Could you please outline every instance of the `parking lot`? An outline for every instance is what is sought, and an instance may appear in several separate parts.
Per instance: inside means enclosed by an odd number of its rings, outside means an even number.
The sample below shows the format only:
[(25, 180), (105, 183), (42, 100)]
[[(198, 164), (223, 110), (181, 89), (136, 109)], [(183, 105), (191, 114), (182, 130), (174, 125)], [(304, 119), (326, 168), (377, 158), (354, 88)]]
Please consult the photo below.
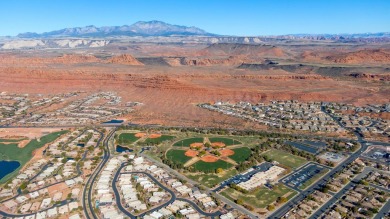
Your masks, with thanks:
[(318, 154), (322, 149), (326, 148), (326, 144), (325, 142), (321, 142), (311, 141), (306, 140), (301, 142), (286, 141), (285, 143), (290, 145), (300, 150), (301, 150), (314, 154)]
[(319, 166), (314, 164), (310, 164), (296, 172), (288, 176), (281, 181), (295, 189), (299, 189), (300, 186), (315, 176), (315, 175), (320, 173), (326, 167)]
[(325, 152), (327, 153), (322, 154), (319, 156), (317, 156), (321, 159), (326, 160), (324, 161), (329, 161), (334, 163), (338, 163), (345, 159), (345, 156), (344, 156), (340, 154), (329, 152)]
[(367, 151), (363, 154), (363, 156), (380, 161), (385, 162), (390, 162), (390, 155), (389, 157), (390, 151), (390, 147), (383, 146), (377, 145), (372, 145), (374, 146), (370, 146)]

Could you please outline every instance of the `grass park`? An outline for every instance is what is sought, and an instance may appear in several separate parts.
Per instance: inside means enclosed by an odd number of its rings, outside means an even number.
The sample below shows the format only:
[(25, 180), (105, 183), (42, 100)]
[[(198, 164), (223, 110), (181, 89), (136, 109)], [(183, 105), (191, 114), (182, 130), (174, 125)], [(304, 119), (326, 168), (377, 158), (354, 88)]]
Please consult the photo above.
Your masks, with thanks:
[(205, 172), (212, 172), (219, 168), (226, 169), (228, 169), (234, 165), (221, 160), (217, 160), (219, 161), (208, 163), (210, 162), (199, 161), (192, 165), (193, 168), (198, 171)]
[(265, 208), (269, 205), (273, 203), (280, 197), (285, 197), (288, 199), (292, 198), (296, 193), (296, 192), (290, 189), (282, 184), (279, 184), (270, 189), (266, 187), (261, 187), (256, 189), (252, 191), (248, 194), (244, 194), (232, 188), (229, 188), (220, 193), (233, 201), (240, 199), (247, 205), (251, 206), (254, 208)]
[(252, 152), (251, 151), (248, 147), (243, 147), (239, 148), (232, 149), (234, 152), (234, 154), (228, 157), (230, 158), (238, 163), (240, 163), (247, 160), (250, 156)]
[(278, 162), (279, 163), (285, 166), (295, 169), (301, 166), (306, 163), (307, 163), (307, 160), (301, 157), (296, 156), (283, 151), (272, 149), (263, 153), (262, 154), (262, 155), (266, 155), (268, 158)]
[(175, 138), (175, 136), (167, 135), (161, 135), (160, 137), (154, 138), (147, 138), (145, 141), (146, 144), (157, 145), (165, 141), (167, 141), (171, 140)]
[(174, 162), (178, 163), (182, 163), (183, 164), (187, 162), (187, 161), (191, 159), (192, 158), (185, 155), (185, 151), (183, 150), (172, 149), (168, 151), (167, 150), (166, 157)]
[(52, 142), (62, 135), (69, 131), (65, 131), (54, 132), (47, 135), (43, 136), (39, 139), (34, 139), (30, 141), (27, 145), (22, 148), (19, 148), (17, 143), (3, 144), (0, 141), (0, 160), (17, 161), (20, 163), (20, 166), (14, 171), (1, 179), (0, 184), (5, 182), (12, 177), (17, 174), (18, 170), (24, 166), (32, 157), (32, 152), (37, 149), (40, 148), (46, 144)]
[(173, 146), (179, 146), (188, 147), (193, 143), (203, 143), (204, 140), (203, 137), (195, 137), (193, 138), (189, 138), (178, 141), (173, 144)]
[(227, 146), (242, 144), (241, 142), (234, 139), (221, 137), (210, 137), (209, 140), (211, 143), (220, 142), (224, 143)]
[(222, 173), (218, 174), (210, 173), (204, 174), (206, 173), (194, 173), (196, 174), (190, 173), (186, 175), (186, 176), (191, 179), (196, 181), (210, 188), (211, 188), (228, 179), (238, 174), (237, 170), (233, 169), (229, 169), (231, 170), (227, 170)]
[(135, 136), (137, 134), (135, 133), (121, 133), (118, 138), (118, 143), (121, 145), (128, 145), (133, 143), (139, 139), (139, 138)]

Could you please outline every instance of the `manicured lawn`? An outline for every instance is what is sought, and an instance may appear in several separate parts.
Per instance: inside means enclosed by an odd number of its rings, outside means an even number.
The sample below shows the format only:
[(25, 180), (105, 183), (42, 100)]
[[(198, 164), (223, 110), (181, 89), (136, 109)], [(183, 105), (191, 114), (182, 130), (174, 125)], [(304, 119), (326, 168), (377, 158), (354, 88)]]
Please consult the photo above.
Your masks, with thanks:
[(184, 164), (185, 163), (192, 158), (185, 155), (185, 150), (180, 150), (172, 149), (166, 153), (166, 157), (171, 160), (175, 162)]
[(243, 147), (239, 148), (232, 149), (234, 152), (234, 154), (228, 157), (230, 158), (238, 163), (240, 163), (248, 159), (250, 156), (252, 152), (251, 151), (248, 147)]
[(228, 168), (232, 167), (232, 164), (226, 162), (221, 160), (216, 161), (218, 162), (214, 162), (208, 163), (210, 162), (199, 161), (192, 165), (192, 168), (193, 166), (195, 170), (207, 172), (208, 171), (214, 171), (219, 168), (226, 169), (230, 169)]
[(134, 135), (137, 133), (121, 133), (118, 138), (118, 143), (122, 145), (128, 145), (133, 143), (139, 139), (139, 138)]
[(145, 140), (145, 143), (150, 144), (157, 145), (163, 142), (164, 141), (166, 141), (171, 140), (175, 138), (175, 136), (163, 135), (161, 137), (157, 138), (149, 138)]
[(236, 175), (237, 173), (238, 172), (234, 169), (223, 172), (223, 175), (218, 174), (218, 175), (213, 173), (205, 174), (206, 173), (199, 174), (193, 175), (195, 174), (188, 174), (187, 177), (188, 177), (210, 188), (211, 188), (217, 185), (223, 181), (232, 177)]
[(215, 137), (210, 137), (209, 139), (211, 143), (217, 142), (221, 142), (225, 144), (227, 146), (233, 145), (242, 144), (240, 141), (231, 139), (231, 138)]
[(51, 133), (40, 138), (39, 141), (36, 139), (31, 140), (25, 147), (21, 148), (19, 148), (17, 144), (1, 144), (0, 142), (0, 160), (20, 161), (20, 167), (10, 174), (9, 174), (0, 180), (0, 184), (5, 182), (13, 176), (16, 175), (20, 168), (22, 168), (32, 157), (32, 153), (34, 150), (44, 146), (44, 145), (53, 141), (63, 134), (64, 134), (69, 131), (62, 131)]
[[(287, 196), (287, 200), (293, 197), (296, 193), (296, 192), (281, 184), (279, 184), (270, 189), (265, 187), (261, 187), (252, 191), (247, 194), (244, 194), (234, 189), (230, 188), (224, 190), (221, 194), (228, 198), (232, 200), (241, 199), (243, 200), (245, 204), (253, 206), (255, 208), (265, 208), (270, 204), (271, 204), (276, 201), (278, 197)], [(288, 195), (286, 194), (289, 193)]]
[(198, 137), (196, 138), (190, 138), (181, 140), (174, 143), (173, 146), (181, 146), (188, 147), (193, 143), (203, 143), (204, 139), (202, 137)]
[(296, 168), (308, 162), (307, 161), (307, 160), (301, 157), (296, 156), (283, 151), (273, 149), (269, 151), (263, 153), (263, 155), (265, 155), (269, 158), (280, 163), (281, 164), (292, 168)]

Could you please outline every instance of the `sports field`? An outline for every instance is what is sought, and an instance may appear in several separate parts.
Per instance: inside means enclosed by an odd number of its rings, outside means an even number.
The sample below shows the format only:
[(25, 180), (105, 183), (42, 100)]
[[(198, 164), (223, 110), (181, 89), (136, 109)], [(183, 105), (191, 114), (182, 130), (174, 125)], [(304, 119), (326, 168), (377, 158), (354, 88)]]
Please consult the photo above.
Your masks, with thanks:
[(219, 161), (213, 162), (208, 163), (210, 162), (199, 161), (192, 165), (193, 166), (195, 170), (202, 171), (214, 171), (219, 168), (226, 169), (232, 167), (232, 164), (226, 162), (221, 160), (217, 160)]
[(133, 143), (139, 139), (139, 138), (135, 136), (137, 134), (135, 133), (121, 133), (118, 138), (118, 144), (123, 145), (128, 145)]
[(241, 142), (230, 138), (218, 137), (210, 137), (209, 139), (211, 143), (220, 142), (224, 143), (227, 146), (242, 144)]
[(283, 151), (272, 149), (263, 153), (262, 154), (262, 155), (266, 155), (269, 158), (280, 163), (281, 164), (287, 166), (287, 167), (296, 168), (303, 165), (303, 164), (307, 163), (307, 160), (301, 157), (296, 156)]
[(25, 147), (21, 148), (19, 148), (17, 143), (5, 144), (1, 144), (0, 142), (0, 160), (19, 161), (20, 163), (20, 167), (0, 180), (0, 183), (3, 183), (15, 175), (16, 175), (20, 168), (22, 168), (32, 157), (32, 153), (34, 150), (44, 146), (44, 145), (53, 141), (63, 134), (64, 134), (69, 131), (65, 131), (54, 132), (44, 136), (39, 139), (40, 140), (35, 139), (31, 140)]
[(174, 162), (178, 163), (182, 163), (183, 164), (187, 162), (187, 161), (191, 159), (192, 158), (185, 155), (185, 151), (183, 150), (172, 149), (168, 151), (167, 150), (166, 157)]
[(211, 188), (217, 185), (223, 181), (232, 177), (236, 175), (237, 173), (238, 172), (234, 169), (226, 171), (222, 174), (216, 174), (212, 173), (204, 174), (206, 173), (196, 174), (188, 174), (187, 177), (188, 177), (210, 188)]
[(157, 145), (163, 142), (164, 141), (166, 141), (171, 140), (175, 138), (175, 136), (165, 135), (160, 136), (162, 137), (154, 138), (147, 138), (145, 141), (145, 143), (155, 145)]
[(239, 199), (243, 200), (245, 204), (250, 205), (255, 208), (265, 208), (270, 204), (271, 204), (276, 201), (278, 197), (280, 197), (284, 196), (288, 199), (292, 198), (296, 193), (296, 192), (281, 184), (277, 184), (279, 185), (274, 186), (272, 190), (266, 187), (261, 187), (252, 191), (248, 194), (244, 194), (234, 189), (230, 188), (224, 190), (221, 194), (230, 199), (234, 201), (234, 200)]
[(193, 143), (203, 143), (204, 139), (201, 137), (197, 137), (195, 138), (189, 138), (178, 141), (173, 144), (173, 146), (181, 146), (188, 147)]
[(234, 154), (228, 157), (230, 158), (238, 163), (240, 163), (248, 159), (250, 156), (252, 152), (251, 151), (248, 147), (243, 147), (239, 148), (232, 149), (234, 152)]

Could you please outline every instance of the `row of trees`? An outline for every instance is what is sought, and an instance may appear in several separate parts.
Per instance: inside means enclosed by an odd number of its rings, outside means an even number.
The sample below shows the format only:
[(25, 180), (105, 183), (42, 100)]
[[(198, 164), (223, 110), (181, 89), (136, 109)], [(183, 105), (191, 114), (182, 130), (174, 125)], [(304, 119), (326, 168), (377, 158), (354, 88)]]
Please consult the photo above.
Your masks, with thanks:
[(164, 156), (161, 157), (162, 162), (168, 166), (173, 169), (183, 169), (184, 167), (182, 163), (174, 162), (174, 161), (169, 159)]
[(295, 138), (292, 135), (283, 133), (271, 132), (252, 130), (239, 130), (219, 128), (207, 128), (185, 127), (168, 127), (134, 126), (130, 126), (132, 127), (125, 126), (121, 126), (116, 129), (119, 130), (128, 130), (151, 131), (173, 131), (188, 132), (192, 132), (202, 134), (210, 134), (227, 135), (250, 136), (254, 136), (274, 138)]

